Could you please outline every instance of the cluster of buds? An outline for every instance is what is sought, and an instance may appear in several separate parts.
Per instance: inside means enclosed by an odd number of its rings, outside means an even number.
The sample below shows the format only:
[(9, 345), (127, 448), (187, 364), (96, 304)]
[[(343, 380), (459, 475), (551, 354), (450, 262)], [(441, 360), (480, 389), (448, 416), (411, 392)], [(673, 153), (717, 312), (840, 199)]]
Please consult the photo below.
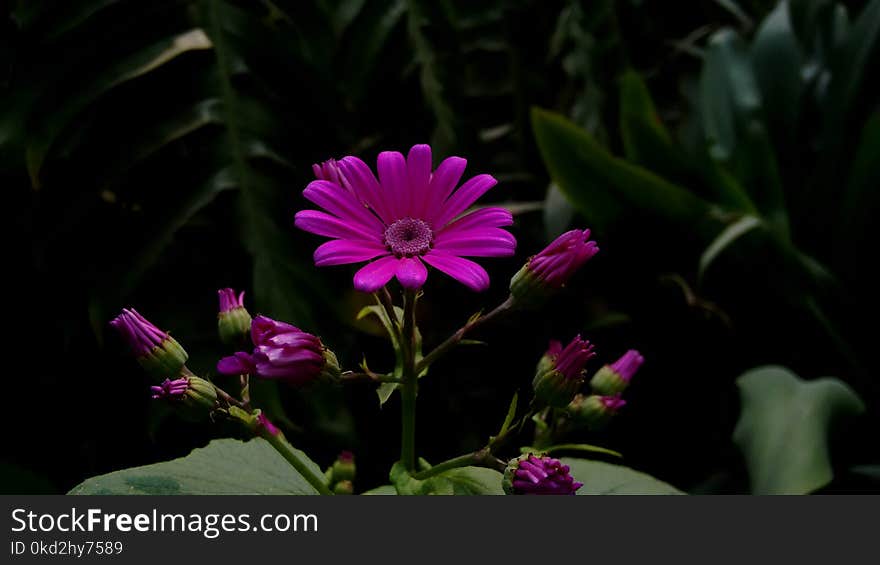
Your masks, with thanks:
[(163, 379), (160, 384), (149, 387), (152, 399), (166, 402), (180, 409), (181, 414), (187, 417), (199, 418), (217, 408), (217, 391), (212, 383), (193, 374), (185, 365), (188, 355), (181, 345), (166, 332), (159, 329), (134, 309), (124, 309), (121, 314), (111, 321), (110, 325), (115, 328), (126, 342), (140, 365), (154, 378)]
[(542, 455), (535, 455), (530, 453), (511, 460), (505, 468), (502, 485), (506, 494), (535, 495), (574, 495), (583, 484), (574, 480), (570, 473), (569, 467), (562, 464), (559, 460)]
[(564, 287), (579, 268), (600, 251), (598, 245), (589, 239), (591, 233), (589, 229), (584, 230), (574, 230), (564, 233), (539, 253), (529, 258), (525, 265), (512, 277), (510, 284), (511, 295), (518, 306), (533, 308), (540, 307), (554, 294)]
[(251, 323), (250, 333), (254, 347), (251, 353), (240, 351), (219, 361), (217, 365), (218, 372), (225, 375), (255, 375), (263, 378), (278, 380), (294, 385), (305, 385), (320, 379), (334, 380), (338, 378), (341, 372), (335, 354), (324, 346), (318, 337), (303, 331), (289, 324), (271, 319), (264, 316), (256, 316)]
[(356, 467), (353, 453), (349, 451), (342, 451), (332, 465), (325, 472), (325, 476), (327, 483), (335, 494), (349, 495), (354, 493), (354, 487), (353, 483), (356, 475)]
[(578, 394), (567, 407), (567, 411), (574, 421), (594, 429), (598, 429), (606, 425), (611, 419), (627, 402), (620, 396), (629, 385), (633, 377), (644, 362), (644, 358), (638, 351), (631, 349), (612, 364), (603, 366), (593, 376), (590, 381), (591, 395)]

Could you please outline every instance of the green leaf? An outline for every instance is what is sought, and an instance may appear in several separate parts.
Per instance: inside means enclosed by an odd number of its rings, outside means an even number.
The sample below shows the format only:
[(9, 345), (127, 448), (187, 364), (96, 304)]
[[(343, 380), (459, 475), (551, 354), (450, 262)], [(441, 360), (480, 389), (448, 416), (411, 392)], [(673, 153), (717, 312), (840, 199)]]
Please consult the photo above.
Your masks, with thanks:
[(463, 467), (450, 470), (436, 476), (423, 480), (414, 479), (405, 469), (402, 464), (398, 462), (392, 468), (390, 475), (392, 482), (395, 486), (398, 494), (405, 495), (503, 495), (502, 483), (503, 475), (495, 470), (479, 467)]
[(752, 492), (756, 494), (803, 494), (811, 492), (829, 483), (833, 477), (828, 442), (829, 428), (838, 417), (862, 413), (865, 408), (858, 396), (842, 381), (832, 378), (823, 378), (808, 382), (801, 379), (784, 367), (766, 366), (750, 370), (737, 379), (743, 409), (732, 437), (745, 457), (751, 481)]
[(776, 7), (762, 22), (751, 45), (750, 54), (756, 80), (761, 93), (765, 119), (774, 139), (788, 143), (794, 141), (800, 108), (803, 83), (801, 70), (803, 63), (803, 58), (799, 44), (791, 25), (788, 1), (782, 1)]
[(753, 73), (745, 44), (742, 39), (734, 30), (723, 29), (713, 34), (708, 43), (700, 81), (700, 112), (706, 138), (710, 144), (712, 156), (721, 161), (730, 159), (737, 144), (738, 122), (743, 123), (756, 117), (760, 109), (761, 102), (760, 95)]
[(516, 415), (517, 406), (518, 402), (518, 393), (515, 393), (512, 398), (504, 421), (498, 434), (498, 436), (502, 436), (508, 430), (514, 419)]
[(620, 127), (627, 159), (650, 170), (669, 177), (676, 178), (686, 177), (688, 173), (688, 165), (684, 155), (674, 143), (671, 136), (662, 123), (646, 86), (639, 74), (633, 71), (626, 71), (621, 79), (620, 100)]
[(572, 476), (578, 481), (585, 484), (578, 490), (577, 495), (636, 495), (640, 494), (651, 495), (679, 495), (685, 493), (666, 483), (648, 475), (624, 466), (589, 460), (572, 458), (561, 458), (561, 462), (570, 467)]
[(591, 135), (560, 115), (533, 107), (532, 122), (539, 149), (552, 178), (581, 214), (599, 231), (605, 231), (622, 216), (626, 208), (631, 207), (643, 213), (649, 213), (672, 223), (688, 225), (707, 235), (717, 230), (719, 219), (713, 215), (713, 209), (709, 204), (686, 190), (642, 168), (615, 157), (602, 148)]
[(698, 277), (702, 279), (711, 264), (720, 256), (722, 252), (732, 245), (740, 238), (751, 231), (761, 227), (762, 223), (760, 219), (750, 215), (745, 215), (735, 222), (727, 226), (704, 251), (701, 256), (699, 262)]
[[(710, 153), (715, 160), (730, 165), (741, 186), (746, 188), (751, 201), (766, 217), (769, 224), (777, 227), (781, 234), (787, 234), (788, 229), (782, 185), (774, 151), (763, 122), (763, 101), (746, 44), (735, 31), (724, 29), (713, 35), (709, 42), (700, 80), (700, 110), (706, 139), (710, 145)], [(785, 101), (792, 104), (796, 101)]]
[[(257, 438), (247, 442), (231, 439), (214, 440), (204, 448), (195, 449), (185, 457), (165, 462), (122, 470), (88, 479), (70, 491), (71, 495), (173, 495), (214, 494), (285, 494), (304, 495), (317, 494), (314, 488), (285, 461), (265, 440)], [(308, 461), (318, 475), (323, 474), (317, 465)]]
[(121, 84), (151, 72), (177, 57), (189, 51), (210, 49), (212, 44), (203, 30), (197, 28), (161, 40), (126, 58), (119, 60), (85, 83), (87, 85), (82, 91), (74, 93), (66, 100), (64, 106), (57, 109), (42, 122), (42, 126), (34, 131), (27, 143), (26, 158), (28, 170), (33, 187), (40, 187), (39, 175), (44, 160), (56, 137), (74, 116), (103, 94)]
[(393, 485), (383, 485), (367, 491), (363, 492), (362, 495), (397, 495), (397, 491)]

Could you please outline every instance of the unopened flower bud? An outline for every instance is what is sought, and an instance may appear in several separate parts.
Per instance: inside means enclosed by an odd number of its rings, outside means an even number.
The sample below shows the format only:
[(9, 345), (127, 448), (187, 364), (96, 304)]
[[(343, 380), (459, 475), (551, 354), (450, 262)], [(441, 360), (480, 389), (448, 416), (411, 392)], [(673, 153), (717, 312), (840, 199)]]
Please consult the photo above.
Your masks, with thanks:
[(592, 344), (577, 335), (564, 349), (559, 342), (551, 342), (550, 346), (545, 354), (539, 362), (533, 382), (534, 391), (537, 398), (550, 406), (559, 407), (565, 407), (579, 391), (584, 381), (583, 369), (587, 361), (595, 355)]
[(572, 230), (561, 235), (543, 250), (530, 258), (511, 280), (510, 287), (511, 294), (518, 305), (525, 307), (537, 308), (544, 304), (546, 300), (564, 286), (581, 266), (599, 251), (597, 244), (589, 240), (590, 230)]
[(332, 466), (331, 469), (332, 481), (353, 481), (356, 473), (356, 468), (354, 460), (354, 455), (349, 451), (342, 451)]
[(109, 323), (117, 330), (135, 355), (138, 362), (148, 373), (157, 378), (177, 377), (181, 372), (188, 358), (187, 354), (180, 344), (167, 333), (159, 329), (133, 309), (123, 309), (122, 313)]
[(602, 395), (612, 395), (621, 393), (628, 387), (631, 380), (635, 374), (644, 362), (644, 358), (637, 350), (631, 349), (626, 352), (622, 357), (610, 365), (605, 365), (596, 372), (590, 381), (591, 387), (594, 393)]
[(583, 484), (574, 480), (571, 476), (569, 467), (562, 464), (559, 460), (544, 456), (537, 456), (533, 454), (526, 454), (510, 461), (505, 470), (502, 485), (506, 494), (537, 495), (574, 495)]
[(258, 316), (251, 322), (251, 338), (255, 346), (252, 353), (238, 352), (219, 361), (217, 367), (218, 372), (225, 375), (251, 374), (268, 379), (276, 379), (295, 385), (304, 385), (319, 380), (338, 380), (341, 371), (335, 354), (324, 346), (318, 337), (303, 331), (289, 324), (273, 320), (264, 316)]
[(579, 394), (572, 401), (568, 406), (567, 411), (575, 422), (586, 425), (594, 429), (599, 429), (605, 426), (611, 419), (627, 402), (618, 395), (609, 396), (593, 395), (586, 396)]
[(244, 291), (237, 295), (232, 288), (218, 290), (219, 303), (218, 322), (218, 330), (221, 341), (226, 344), (240, 344), (246, 337), (250, 329), (252, 318), (243, 305)]
[(159, 385), (150, 387), (153, 400), (164, 400), (181, 409), (184, 416), (194, 419), (199, 419), (214, 410), (217, 405), (217, 394), (213, 383), (191, 374), (174, 380), (166, 379)]

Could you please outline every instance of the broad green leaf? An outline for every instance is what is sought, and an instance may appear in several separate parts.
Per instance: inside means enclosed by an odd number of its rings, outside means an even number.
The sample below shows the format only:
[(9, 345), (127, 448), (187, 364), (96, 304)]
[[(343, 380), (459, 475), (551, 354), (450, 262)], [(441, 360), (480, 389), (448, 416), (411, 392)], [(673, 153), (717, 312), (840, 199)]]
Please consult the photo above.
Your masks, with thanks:
[(383, 485), (362, 493), (360, 494), (364, 495), (397, 495), (397, 491), (393, 485)]
[[(204, 448), (195, 449), (185, 457), (165, 462), (122, 470), (88, 479), (70, 491), (71, 495), (142, 495), (289, 494), (302, 495), (317, 494), (314, 488), (300, 475), (265, 440), (257, 438), (247, 442), (231, 439), (214, 440)], [(316, 473), (323, 474), (318, 466), (310, 462)]]
[(832, 378), (823, 378), (812, 381), (804, 381), (786, 368), (778, 366), (765, 366), (750, 370), (736, 380), (740, 391), (742, 410), (733, 437), (745, 457), (751, 481), (752, 492), (756, 494), (807, 494), (829, 483), (833, 477), (828, 442), (829, 428), (838, 417), (855, 415), (864, 411), (864, 405), (857, 395), (842, 381)]
[(392, 468), (390, 475), (392, 482), (395, 486), (398, 494), (405, 495), (503, 495), (502, 482), (503, 477), (501, 473), (493, 470), (479, 467), (464, 467), (450, 470), (436, 476), (423, 480), (414, 479), (405, 469), (401, 463), (396, 463)]
[(605, 231), (630, 207), (640, 212), (656, 215), (669, 222), (690, 226), (707, 236), (717, 230), (719, 219), (713, 216), (713, 210), (709, 204), (686, 190), (642, 168), (611, 155), (595, 141), (591, 135), (560, 115), (533, 107), (532, 122), (539, 149), (552, 178), (573, 204), (598, 231)]
[(577, 495), (636, 495), (640, 494), (651, 495), (675, 495), (686, 494), (671, 485), (648, 475), (624, 466), (583, 459), (569, 458), (560, 458), (561, 463), (570, 466), (572, 478), (585, 484), (578, 490)]

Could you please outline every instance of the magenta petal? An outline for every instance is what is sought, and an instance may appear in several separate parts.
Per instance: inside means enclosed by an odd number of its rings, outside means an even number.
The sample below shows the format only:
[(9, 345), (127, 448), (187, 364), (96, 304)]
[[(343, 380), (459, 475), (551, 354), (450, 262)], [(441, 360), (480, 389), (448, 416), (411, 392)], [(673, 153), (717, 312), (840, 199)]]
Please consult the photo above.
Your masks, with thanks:
[(347, 156), (341, 160), (339, 164), (353, 188), (360, 196), (379, 216), (387, 224), (391, 223), (393, 219), (391, 214), (387, 196), (382, 193), (378, 180), (368, 166), (359, 158), (352, 156)]
[(217, 364), (217, 369), (218, 373), (229, 376), (245, 374), (253, 372), (254, 366), (254, 362), (252, 356), (243, 352), (238, 352), (231, 356), (222, 358)]
[(451, 233), (445, 233), (438, 235), (435, 241), (435, 250), (453, 255), (480, 257), (504, 257), (511, 256), (515, 253), (516, 239), (508, 232), (499, 228), (475, 228), (467, 230), (455, 230)]
[(443, 204), (443, 208), (435, 222), (435, 226), (444, 226), (465, 210), (497, 183), (496, 179), (490, 175), (486, 174), (481, 174), (470, 179), (466, 182)]
[(392, 151), (386, 151), (379, 154), (377, 161), (377, 167), (382, 193), (389, 207), (393, 220), (399, 219), (408, 215), (410, 208), (410, 196), (408, 188), (406, 161), (401, 153)]
[(423, 218), (428, 204), (428, 193), (431, 176), (432, 154), (430, 146), (422, 144), (413, 146), (407, 156), (407, 168), (411, 208), (409, 212), (412, 217)]
[(421, 258), (425, 261), (425, 262), (450, 276), (475, 291), (483, 291), (487, 289), (490, 283), (488, 273), (479, 265), (472, 261), (433, 250)]
[(396, 273), (396, 277), (404, 288), (411, 289), (417, 289), (423, 286), (427, 277), (427, 270), (423, 263), (417, 258), (403, 258), (398, 261)]
[(434, 221), (442, 211), (442, 205), (453, 191), (458, 183), (466, 167), (467, 161), (459, 157), (449, 157), (442, 162), (434, 172), (429, 185), (429, 203), (426, 209), (426, 219), (435, 226), (441, 226)]
[(356, 273), (353, 280), (355, 289), (364, 292), (374, 292), (386, 284), (394, 275), (396, 271), (399, 259), (389, 255), (367, 264)]
[(496, 207), (489, 207), (476, 210), (463, 216), (442, 228), (438, 234), (444, 234), (459, 230), (467, 230), (475, 228), (482, 228), (493, 227), (495, 228), (509, 226), (513, 224), (513, 217), (510, 211), (504, 208)]
[(317, 180), (311, 182), (303, 192), (305, 198), (343, 220), (354, 222), (374, 233), (381, 233), (384, 228), (382, 222), (358, 201), (355, 196), (339, 186), (328, 181)]
[(378, 243), (363, 241), (353, 241), (340, 239), (326, 242), (318, 247), (314, 253), (314, 259), (315, 265), (321, 267), (366, 261), (388, 253), (385, 247)]
[(381, 242), (382, 229), (369, 230), (354, 222), (347, 222), (324, 212), (312, 210), (304, 210), (296, 213), (294, 224), (298, 228), (313, 234), (334, 238), (362, 240)]

